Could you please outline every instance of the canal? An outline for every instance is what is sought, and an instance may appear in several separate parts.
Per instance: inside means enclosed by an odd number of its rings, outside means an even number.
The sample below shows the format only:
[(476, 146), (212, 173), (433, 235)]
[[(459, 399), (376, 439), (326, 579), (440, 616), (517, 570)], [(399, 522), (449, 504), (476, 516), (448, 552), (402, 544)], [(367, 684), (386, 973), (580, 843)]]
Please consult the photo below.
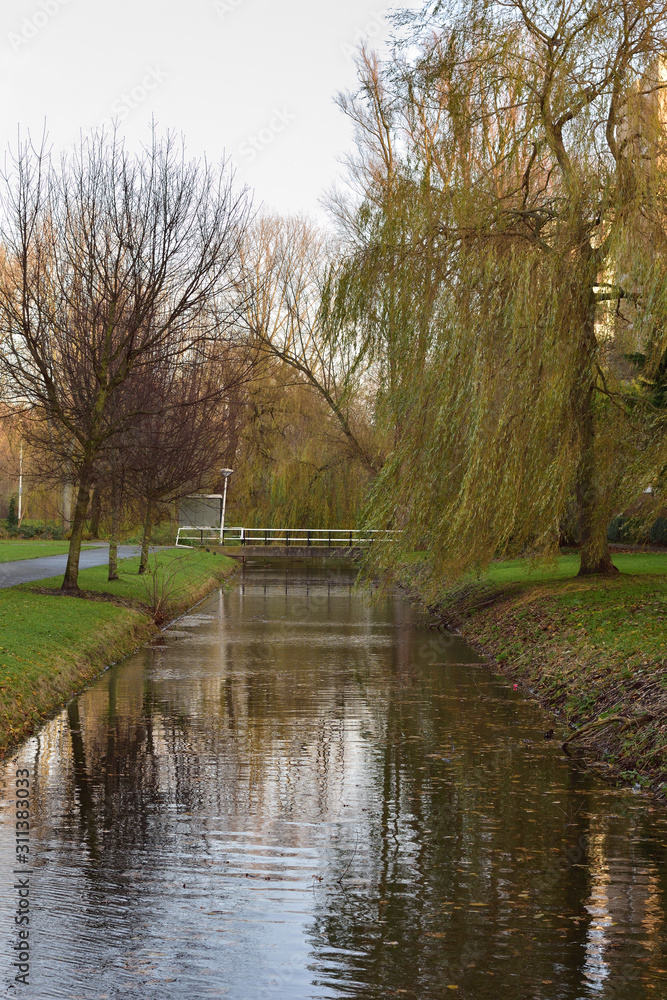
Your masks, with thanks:
[[(0, 967), (5, 994), (33, 998), (227, 998), (231, 1000), (319, 1000), (339, 998), (429, 1000), (451, 996), (474, 1000), (617, 1000), (666, 997), (667, 815), (641, 795), (615, 790), (567, 759), (544, 735), (551, 720), (504, 679), (494, 676), (458, 638), (431, 630), (421, 614), (397, 596), (371, 602), (354, 590), (350, 569), (295, 564), (247, 565), (229, 592), (217, 592), (126, 661), (112, 668), (3, 765), (0, 817)], [(30, 822), (29, 861), (17, 862), (17, 773), (28, 782)], [(29, 966), (28, 985), (16, 981), (18, 948)], [(28, 936), (19, 939), (17, 919), (28, 913)]]

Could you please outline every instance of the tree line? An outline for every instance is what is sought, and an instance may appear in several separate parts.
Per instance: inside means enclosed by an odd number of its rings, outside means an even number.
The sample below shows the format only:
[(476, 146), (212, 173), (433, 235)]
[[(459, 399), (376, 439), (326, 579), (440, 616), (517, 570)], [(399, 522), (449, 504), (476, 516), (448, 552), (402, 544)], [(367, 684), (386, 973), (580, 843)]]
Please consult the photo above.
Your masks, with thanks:
[(111, 514), (112, 557), (127, 504), (141, 501), (145, 568), (151, 524), (162, 505), (190, 492), (219, 487), (218, 466), (235, 467), (234, 502), (250, 524), (400, 528), (395, 545), (375, 547), (370, 568), (388, 570), (415, 549), (430, 552), (433, 583), (511, 555), (549, 556), (565, 539), (579, 541), (582, 573), (615, 573), (607, 541), (607, 523), (634, 504), (646, 520), (663, 506), (667, 463), (666, 334), (667, 5), (653, 0), (606, 2), (430, 0), (420, 9), (395, 14), (393, 49), (383, 61), (363, 47), (358, 54), (358, 91), (338, 98), (356, 133), (345, 186), (328, 197), (334, 228), (324, 232), (304, 218), (285, 219), (253, 210), (249, 191), (236, 188), (231, 167), (189, 162), (173, 137), (157, 138), (137, 157), (112, 135), (94, 135), (61, 164), (28, 144), (19, 149), (2, 184), (0, 313), (2, 397), (8, 413), (21, 415), (43, 482), (73, 482), (76, 490), (65, 590), (76, 589), (79, 552), (91, 501)]

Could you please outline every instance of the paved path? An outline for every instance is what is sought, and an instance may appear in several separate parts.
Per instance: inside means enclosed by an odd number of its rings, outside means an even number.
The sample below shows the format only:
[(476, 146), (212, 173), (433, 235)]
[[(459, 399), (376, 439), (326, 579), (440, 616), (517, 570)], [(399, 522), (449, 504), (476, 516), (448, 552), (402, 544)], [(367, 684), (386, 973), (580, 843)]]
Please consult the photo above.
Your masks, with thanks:
[[(64, 575), (67, 559), (67, 554), (47, 556), (24, 560), (0, 563), (0, 588), (10, 587), (21, 583), (35, 581), (59, 575)], [(81, 552), (79, 565), (81, 569), (102, 565), (108, 562), (108, 545), (104, 544)], [(118, 551), (118, 558), (126, 558), (138, 555), (140, 550), (139, 546), (133, 545), (121, 545)]]

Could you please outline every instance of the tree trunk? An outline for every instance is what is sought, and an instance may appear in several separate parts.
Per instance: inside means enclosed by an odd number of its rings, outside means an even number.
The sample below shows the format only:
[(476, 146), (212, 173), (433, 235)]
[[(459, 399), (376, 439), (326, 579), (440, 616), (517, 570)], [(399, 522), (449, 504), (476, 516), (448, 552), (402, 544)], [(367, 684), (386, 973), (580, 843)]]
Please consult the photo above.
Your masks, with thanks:
[(72, 501), (72, 484), (66, 483), (63, 487), (63, 516), (62, 518), (63, 528), (65, 532), (69, 531), (71, 527)]
[(90, 532), (93, 536), (96, 540), (99, 536), (101, 513), (101, 497), (99, 484), (94, 487), (91, 508)]
[(153, 511), (153, 504), (151, 500), (148, 500), (144, 522), (140, 563), (138, 573), (143, 575), (148, 567), (148, 560), (150, 537), (152, 525)]
[(118, 539), (120, 524), (120, 510), (119, 505), (114, 502), (112, 507), (111, 528), (111, 536), (109, 548), (108, 579), (110, 581), (119, 580), (117, 559), (118, 555)]
[[(619, 572), (612, 561), (607, 539), (607, 520), (604, 510), (600, 509), (595, 481), (595, 473), (594, 456), (590, 454), (581, 458), (577, 487), (577, 499), (579, 510), (580, 548), (580, 563), (579, 576), (598, 574), (603, 575), (613, 575)], [(592, 452), (593, 437), (588, 451)]]
[(90, 486), (88, 477), (82, 476), (79, 486), (72, 525), (67, 564), (61, 589), (65, 592), (79, 594), (78, 579), (80, 554), (88, 507)]
[(595, 401), (596, 397), (595, 368), (597, 353), (597, 341), (595, 331), (595, 300), (591, 290), (585, 309), (583, 321), (581, 380), (575, 391), (579, 392), (578, 413), (580, 455), (576, 484), (576, 494), (580, 535), (580, 563), (579, 576), (598, 574), (603, 575), (612, 575), (618, 572), (612, 561), (607, 539), (607, 512), (600, 500), (597, 479), (597, 468), (595, 443), (596, 429)]

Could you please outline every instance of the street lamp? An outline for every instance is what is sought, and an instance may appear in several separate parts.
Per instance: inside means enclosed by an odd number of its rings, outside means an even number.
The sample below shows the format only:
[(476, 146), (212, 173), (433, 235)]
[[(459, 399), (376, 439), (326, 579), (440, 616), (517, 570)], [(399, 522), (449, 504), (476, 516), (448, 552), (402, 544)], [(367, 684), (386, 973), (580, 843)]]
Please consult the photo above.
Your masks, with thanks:
[(229, 477), (233, 474), (233, 469), (224, 468), (221, 469), (221, 473), (224, 478), (224, 484), (222, 508), (221, 514), (220, 537), (220, 544), (223, 544), (224, 533), (225, 515), (227, 490)]
[(22, 518), (22, 482), (23, 460), (23, 444), (21, 440), (20, 455), (19, 476), (18, 499), (18, 521), (20, 526)]

